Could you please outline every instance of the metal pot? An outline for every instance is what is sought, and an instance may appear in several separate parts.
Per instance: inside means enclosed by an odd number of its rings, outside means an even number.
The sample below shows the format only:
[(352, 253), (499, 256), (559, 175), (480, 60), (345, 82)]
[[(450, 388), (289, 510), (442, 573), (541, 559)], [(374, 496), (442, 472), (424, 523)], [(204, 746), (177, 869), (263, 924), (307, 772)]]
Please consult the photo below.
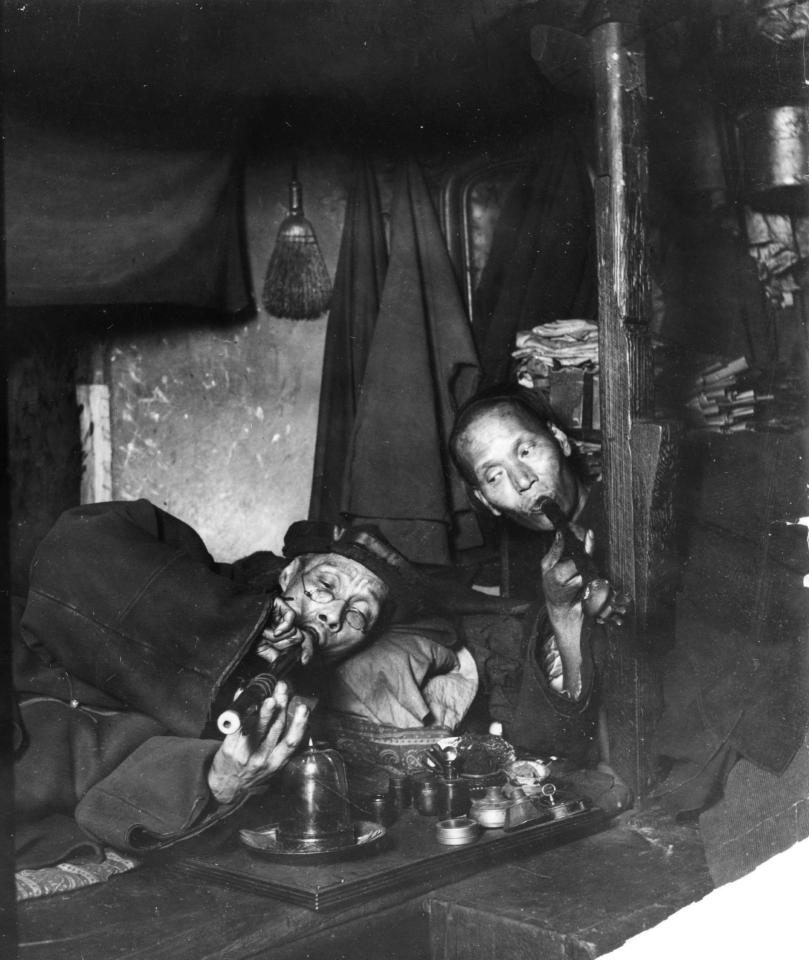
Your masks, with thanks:
[(756, 209), (765, 212), (796, 214), (809, 210), (809, 109), (805, 104), (752, 109), (739, 118), (739, 129), (744, 167), (743, 174), (744, 191), (748, 202)]

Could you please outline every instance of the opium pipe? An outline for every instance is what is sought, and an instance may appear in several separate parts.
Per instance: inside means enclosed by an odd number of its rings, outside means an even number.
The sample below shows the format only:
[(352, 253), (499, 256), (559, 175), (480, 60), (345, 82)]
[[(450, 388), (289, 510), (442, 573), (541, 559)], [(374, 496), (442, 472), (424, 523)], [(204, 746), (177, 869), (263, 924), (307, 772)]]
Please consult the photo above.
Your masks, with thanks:
[(587, 616), (596, 617), (603, 612), (607, 605), (612, 593), (609, 582), (600, 577), (592, 559), (586, 551), (583, 543), (575, 534), (558, 504), (551, 497), (541, 497), (537, 505), (538, 510), (545, 515), (556, 531), (562, 534), (564, 546), (563, 556), (575, 562), (584, 582), (584, 590), (582, 596), (582, 607)]
[(272, 695), (279, 680), (283, 680), (300, 661), (301, 649), (296, 647), (282, 653), (272, 665), (268, 664), (268, 669), (255, 675), (236, 696), (230, 706), (218, 716), (217, 725), (220, 732), (227, 735), (239, 729), (243, 729), (256, 720), (263, 701)]

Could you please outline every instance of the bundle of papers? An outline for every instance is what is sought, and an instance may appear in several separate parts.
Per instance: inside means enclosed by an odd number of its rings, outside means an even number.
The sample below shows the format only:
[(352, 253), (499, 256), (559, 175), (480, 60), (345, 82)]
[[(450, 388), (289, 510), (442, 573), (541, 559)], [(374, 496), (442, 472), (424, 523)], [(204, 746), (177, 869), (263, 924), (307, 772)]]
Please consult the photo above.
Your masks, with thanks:
[(548, 365), (577, 366), (598, 362), (598, 327), (593, 321), (580, 319), (564, 319), (536, 326), (530, 330), (518, 332), (516, 338), (516, 348), (511, 355), (519, 359), (530, 355), (546, 361)]
[(547, 379), (551, 371), (567, 367), (583, 367), (593, 371), (598, 370), (598, 328), (594, 322), (582, 319), (563, 319), (539, 325), (529, 330), (518, 332), (512, 357), (517, 361), (517, 379), (523, 386), (535, 386), (539, 381)]
[(717, 361), (708, 366), (692, 381), (690, 394), (686, 402), (690, 419), (695, 426), (703, 429), (726, 433), (740, 432), (753, 428), (753, 420), (760, 411), (761, 405), (773, 401), (773, 395), (758, 392), (745, 382), (745, 376), (748, 372), (748, 362), (743, 356), (729, 362)]

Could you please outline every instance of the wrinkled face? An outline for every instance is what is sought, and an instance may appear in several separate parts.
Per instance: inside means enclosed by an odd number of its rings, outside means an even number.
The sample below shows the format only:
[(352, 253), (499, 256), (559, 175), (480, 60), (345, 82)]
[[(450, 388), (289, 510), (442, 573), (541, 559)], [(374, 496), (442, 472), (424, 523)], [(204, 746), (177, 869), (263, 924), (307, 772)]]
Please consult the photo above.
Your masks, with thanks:
[(474, 495), (495, 515), (503, 514), (522, 526), (537, 530), (552, 530), (551, 523), (537, 509), (537, 502), (544, 496), (552, 497), (569, 519), (577, 511), (581, 494), (580, 485), (567, 460), (570, 453), (569, 441), (561, 431), (547, 429), (519, 409), (505, 403), (481, 412), (468, 425), (459, 438), (458, 451), (474, 480)]
[(303, 629), (307, 629), (316, 635), (319, 656), (328, 661), (339, 659), (364, 642), (379, 618), (388, 589), (385, 583), (365, 567), (353, 560), (337, 554), (314, 554), (296, 558), (282, 571), (279, 580), (283, 595), (297, 614), (296, 623)]

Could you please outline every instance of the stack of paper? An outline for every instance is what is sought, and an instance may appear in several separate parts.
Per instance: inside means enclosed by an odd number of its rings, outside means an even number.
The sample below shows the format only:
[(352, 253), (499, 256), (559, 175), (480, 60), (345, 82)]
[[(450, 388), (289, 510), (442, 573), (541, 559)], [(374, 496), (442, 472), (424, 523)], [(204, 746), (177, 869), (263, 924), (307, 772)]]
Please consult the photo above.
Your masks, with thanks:
[(582, 319), (563, 319), (543, 324), (517, 334), (515, 349), (511, 354), (517, 361), (517, 379), (523, 386), (532, 387), (544, 385), (552, 371), (567, 367), (581, 367), (595, 372), (598, 368), (598, 328), (594, 322)]
[(729, 362), (717, 361), (705, 368), (692, 382), (687, 404), (690, 419), (694, 425), (703, 429), (728, 433), (744, 431), (752, 428), (754, 417), (758, 414), (761, 404), (774, 400), (773, 394), (762, 394), (745, 383), (745, 376), (749, 368), (747, 359), (743, 356)]

